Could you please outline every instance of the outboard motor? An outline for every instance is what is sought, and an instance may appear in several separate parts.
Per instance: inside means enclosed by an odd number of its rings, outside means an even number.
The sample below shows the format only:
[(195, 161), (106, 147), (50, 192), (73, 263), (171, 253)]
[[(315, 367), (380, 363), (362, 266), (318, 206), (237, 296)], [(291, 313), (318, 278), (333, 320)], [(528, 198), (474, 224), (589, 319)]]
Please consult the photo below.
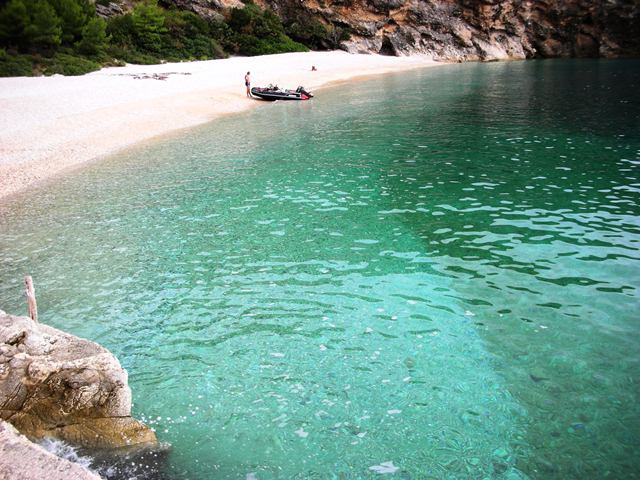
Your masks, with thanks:
[(303, 86), (298, 86), (295, 92), (301, 94), (301, 96), (308, 98), (310, 98), (314, 96), (309, 92), (306, 91)]

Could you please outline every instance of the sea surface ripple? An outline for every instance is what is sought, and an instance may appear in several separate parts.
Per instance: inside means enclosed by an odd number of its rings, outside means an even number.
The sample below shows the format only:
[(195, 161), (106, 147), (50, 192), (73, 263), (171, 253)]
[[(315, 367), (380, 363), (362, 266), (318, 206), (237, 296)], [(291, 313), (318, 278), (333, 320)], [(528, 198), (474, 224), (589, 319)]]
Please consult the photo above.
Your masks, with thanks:
[(25, 273), (35, 276), (42, 321), (101, 343), (115, 353), (129, 372), (136, 414), (151, 424), (172, 449), (160, 468), (107, 468), (109, 478), (216, 479), (357, 479), (389, 474), (405, 479), (444, 478), (638, 478), (640, 436), (639, 360), (640, 254), (640, 62), (575, 60), (445, 66), (320, 90), (312, 102), (274, 104), (123, 152), (0, 205), (0, 306), (7, 311), (22, 312), (21, 282)]

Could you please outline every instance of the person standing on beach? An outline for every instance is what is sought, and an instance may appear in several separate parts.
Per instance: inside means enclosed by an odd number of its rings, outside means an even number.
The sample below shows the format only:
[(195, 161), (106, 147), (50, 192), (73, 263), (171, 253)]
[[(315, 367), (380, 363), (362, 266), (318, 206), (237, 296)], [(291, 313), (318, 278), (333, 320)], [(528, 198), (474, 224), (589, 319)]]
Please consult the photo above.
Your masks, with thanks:
[(245, 76), (244, 79), (245, 80), (246, 92), (247, 97), (251, 97), (250, 88), (250, 72), (248, 71)]

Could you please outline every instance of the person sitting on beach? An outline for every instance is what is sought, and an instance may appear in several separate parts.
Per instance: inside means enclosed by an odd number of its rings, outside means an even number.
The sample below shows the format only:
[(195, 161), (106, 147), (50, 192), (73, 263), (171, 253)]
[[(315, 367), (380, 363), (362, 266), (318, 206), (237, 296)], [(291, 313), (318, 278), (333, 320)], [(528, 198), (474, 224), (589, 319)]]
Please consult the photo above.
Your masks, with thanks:
[(247, 97), (251, 97), (250, 88), (250, 72), (248, 71), (244, 78), (245, 82), (246, 89), (246, 93)]
[(312, 66), (311, 71), (317, 71), (317, 68), (314, 66)]

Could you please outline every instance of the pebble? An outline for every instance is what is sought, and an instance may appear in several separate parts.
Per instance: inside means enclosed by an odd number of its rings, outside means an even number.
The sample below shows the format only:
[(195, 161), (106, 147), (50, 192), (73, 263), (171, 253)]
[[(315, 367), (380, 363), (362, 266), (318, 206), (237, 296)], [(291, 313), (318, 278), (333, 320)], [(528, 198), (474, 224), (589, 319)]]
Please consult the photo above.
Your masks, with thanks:
[(499, 458), (506, 458), (509, 456), (508, 451), (502, 448), (497, 448), (499, 449), (494, 450), (493, 455)]
[(501, 474), (507, 471), (508, 467), (508, 465), (504, 463), (495, 461), (493, 463), (493, 467), (494, 471), (498, 474)]
[(544, 459), (540, 458), (539, 460), (538, 458), (538, 464), (543, 471), (548, 472), (553, 472), (557, 471), (557, 467), (552, 463)]

